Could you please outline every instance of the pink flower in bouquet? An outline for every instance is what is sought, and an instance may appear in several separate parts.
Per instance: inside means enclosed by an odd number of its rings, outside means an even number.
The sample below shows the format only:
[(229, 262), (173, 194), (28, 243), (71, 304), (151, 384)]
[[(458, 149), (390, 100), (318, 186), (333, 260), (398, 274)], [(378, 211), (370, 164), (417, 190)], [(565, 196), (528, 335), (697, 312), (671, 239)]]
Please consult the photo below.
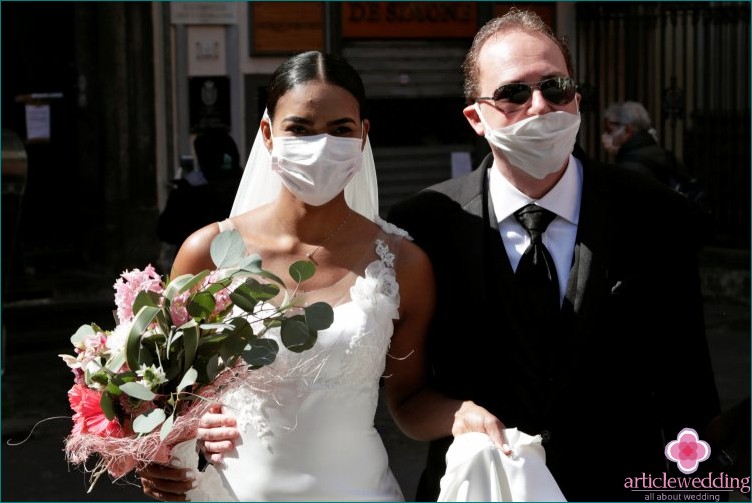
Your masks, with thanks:
[[(216, 306), (214, 311), (212, 314), (215, 316), (220, 314), (232, 304), (232, 301), (230, 297), (231, 292), (229, 288), (223, 288), (214, 295)], [(220, 271), (213, 271), (207, 278), (205, 282), (208, 284), (218, 281), (220, 275)]]
[(74, 424), (72, 434), (79, 435), (83, 433), (89, 433), (104, 437), (111, 437), (120, 438), (124, 436), (124, 432), (116, 418), (111, 421), (106, 418), (101, 408), (100, 403), (101, 396), (99, 392), (75, 383), (68, 393), (69, 401), (72, 410), (76, 412), (73, 416)]
[(180, 326), (192, 319), (187, 310), (186, 305), (190, 292), (185, 292), (175, 297), (170, 305), (170, 314), (172, 322), (175, 326)]
[(120, 323), (124, 323), (131, 320), (134, 316), (132, 308), (134, 300), (137, 294), (142, 291), (152, 291), (158, 293), (162, 293), (164, 289), (161, 278), (152, 265), (147, 265), (143, 271), (136, 269), (128, 271), (124, 271), (114, 285), (116, 291), (115, 298), (115, 302), (117, 306), (117, 315)]
[(86, 336), (82, 341), (83, 347), (79, 349), (77, 347), (78, 358), (82, 368), (86, 368), (87, 364), (91, 361), (99, 357), (103, 353), (107, 351), (106, 343), (107, 337), (104, 333), (98, 332), (94, 334)]
[[(266, 345), (255, 346), (263, 349), (261, 357), (248, 350), (248, 324), (235, 322), (241, 318), (255, 317), (253, 298), (279, 293), (279, 287), (270, 283), (245, 280), (257, 275), (284, 286), (283, 282), (268, 271), (250, 272), (251, 265), (260, 265), (244, 256), (245, 246), (239, 232), (223, 232), (212, 245), (212, 258), (219, 257), (218, 269), (163, 280), (153, 266), (124, 271), (114, 283), (117, 324), (113, 330), (103, 330), (95, 323), (83, 325), (70, 337), (76, 353), (59, 355), (74, 373), (74, 384), (68, 393), (74, 427), (65, 442), (66, 459), (76, 464), (85, 463), (93, 454), (99, 457), (92, 479), (92, 486), (104, 470), (117, 479), (147, 462), (168, 463), (172, 449), (194, 439), (200, 418), (224, 386), (236, 379), (243, 370), (253, 368), (258, 379), (265, 382), (270, 378), (257, 370), (275, 361), (276, 349)], [(333, 314), (313, 305), (304, 318), (320, 330), (330, 325)], [(284, 306), (272, 313), (265, 313), (263, 319), (283, 325), (298, 311)], [(315, 268), (294, 263), (300, 283), (312, 275)], [(252, 331), (254, 342), (263, 336), (266, 328)], [(219, 352), (223, 361), (211, 360)], [(242, 300), (235, 310), (233, 299)], [(209, 338), (210, 344), (201, 344), (202, 338)]]
[(72, 368), (70, 369), (72, 372), (74, 376), (74, 383), (83, 386), (85, 386), (85, 374), (83, 370), (79, 367), (75, 367), (77, 368)]
[(94, 334), (86, 336), (83, 341), (83, 351), (88, 355), (96, 356), (100, 354), (106, 347), (107, 336), (101, 331)]
[[(187, 310), (186, 306), (192, 293), (191, 291), (186, 291), (172, 299), (170, 306), (171, 322), (176, 326), (180, 326), (189, 321), (191, 317)], [(231, 291), (227, 288), (223, 288), (214, 294), (215, 307), (212, 313), (212, 317), (216, 317), (231, 305), (232, 301), (230, 297)], [(214, 271), (207, 276), (201, 284), (201, 289), (205, 288), (213, 283), (218, 282), (221, 276), (220, 271)]]
[[(100, 331), (85, 336), (80, 342), (75, 345), (74, 350), (77, 356), (65, 355), (59, 355), (71, 369), (77, 369), (82, 370), (88, 367), (92, 361), (99, 359), (108, 349), (106, 345), (108, 338), (106, 334)], [(95, 364), (97, 368), (100, 365)]]

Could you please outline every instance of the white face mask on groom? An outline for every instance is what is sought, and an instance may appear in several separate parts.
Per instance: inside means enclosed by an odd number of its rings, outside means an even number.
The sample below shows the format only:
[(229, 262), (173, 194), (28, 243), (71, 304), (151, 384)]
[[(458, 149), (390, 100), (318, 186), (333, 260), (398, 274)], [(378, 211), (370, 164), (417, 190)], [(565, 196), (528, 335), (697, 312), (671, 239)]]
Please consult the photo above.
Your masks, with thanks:
[(310, 136), (273, 137), (273, 145), (271, 153), (271, 169), (280, 176), (284, 185), (298, 198), (307, 204), (314, 206), (320, 206), (330, 201), (342, 191), (353, 176), (362, 166), (362, 139), (332, 136), (327, 134)]
[(573, 149), (580, 124), (580, 115), (562, 111), (557, 111), (531, 117), (502, 128), (492, 129), (483, 116), (477, 102), (475, 108), (485, 129), (485, 136), (489, 143), (501, 150), (511, 164), (537, 179), (541, 179), (559, 170)]

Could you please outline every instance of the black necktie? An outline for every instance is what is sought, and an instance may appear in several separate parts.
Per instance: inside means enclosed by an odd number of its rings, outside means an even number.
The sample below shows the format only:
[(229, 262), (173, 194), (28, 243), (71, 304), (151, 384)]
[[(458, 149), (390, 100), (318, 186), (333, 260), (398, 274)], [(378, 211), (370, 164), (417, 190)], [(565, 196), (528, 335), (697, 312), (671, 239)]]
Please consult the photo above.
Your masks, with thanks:
[(542, 241), (542, 234), (554, 218), (555, 214), (539, 206), (533, 204), (529, 204), (513, 214), (526, 230), (531, 238), (531, 243), (522, 256), (515, 274), (523, 304), (526, 308), (528, 316), (532, 317), (531, 322), (551, 322), (558, 319), (560, 310), (558, 278), (555, 265), (550, 253)]

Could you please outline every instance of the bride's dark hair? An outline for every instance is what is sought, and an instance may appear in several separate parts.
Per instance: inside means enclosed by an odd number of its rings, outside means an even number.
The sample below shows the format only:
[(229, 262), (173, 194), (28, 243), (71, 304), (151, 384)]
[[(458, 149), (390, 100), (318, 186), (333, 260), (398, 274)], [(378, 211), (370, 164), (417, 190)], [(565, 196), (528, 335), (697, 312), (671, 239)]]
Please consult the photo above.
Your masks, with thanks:
[(358, 102), (362, 119), (364, 115), (366, 99), (364, 86), (361, 78), (357, 71), (341, 56), (315, 51), (308, 51), (291, 57), (277, 68), (271, 78), (268, 90), (267, 109), (270, 117), (274, 118), (276, 104), (280, 97), (294, 87), (310, 81), (317, 80), (341, 87), (349, 92)]

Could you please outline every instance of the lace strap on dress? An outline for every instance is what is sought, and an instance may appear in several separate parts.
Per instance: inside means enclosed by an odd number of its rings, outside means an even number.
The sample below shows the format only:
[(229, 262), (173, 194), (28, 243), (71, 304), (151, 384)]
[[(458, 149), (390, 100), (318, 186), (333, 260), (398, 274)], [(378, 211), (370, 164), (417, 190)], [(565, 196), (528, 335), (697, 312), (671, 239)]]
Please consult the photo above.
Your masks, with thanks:
[(230, 218), (227, 218), (227, 219), (217, 222), (220, 232), (231, 230), (235, 229), (235, 226), (233, 222)]
[(371, 262), (365, 269), (363, 277), (358, 277), (350, 290), (351, 298), (364, 310), (378, 315), (382, 319), (398, 319), (399, 289), (394, 268), (396, 253), (403, 238), (383, 232), (375, 240), (375, 253), (378, 259)]
[(406, 238), (412, 241), (413, 239), (407, 231), (391, 223), (384, 220), (378, 215), (374, 218), (374, 222), (386, 233)]
[(376, 254), (381, 262), (387, 267), (393, 269), (394, 267), (395, 255), (390, 249), (388, 244), (384, 240), (380, 239), (375, 239), (375, 250)]

